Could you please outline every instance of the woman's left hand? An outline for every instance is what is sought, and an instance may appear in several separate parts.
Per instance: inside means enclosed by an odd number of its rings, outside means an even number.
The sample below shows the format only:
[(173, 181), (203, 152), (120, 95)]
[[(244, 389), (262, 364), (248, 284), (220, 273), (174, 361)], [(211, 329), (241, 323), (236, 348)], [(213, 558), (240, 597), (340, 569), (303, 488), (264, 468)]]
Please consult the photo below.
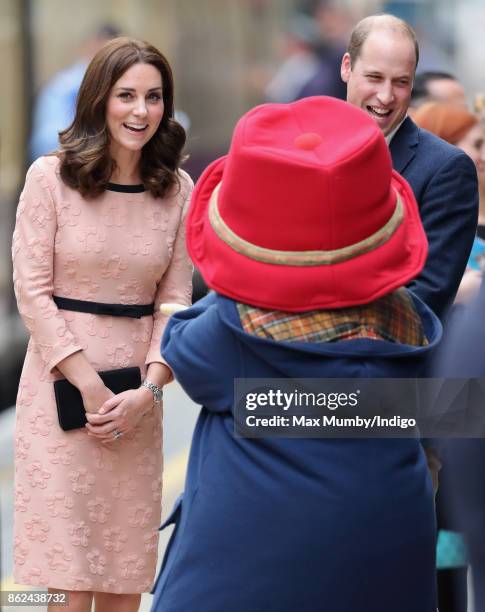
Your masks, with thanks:
[(105, 402), (97, 413), (87, 413), (88, 422), (86, 426), (89, 436), (98, 438), (102, 443), (111, 443), (116, 441), (120, 436), (115, 436), (116, 432), (123, 435), (132, 430), (137, 426), (145, 414), (152, 409), (154, 404), (153, 395), (149, 389), (143, 387), (133, 390), (128, 390), (116, 395)]

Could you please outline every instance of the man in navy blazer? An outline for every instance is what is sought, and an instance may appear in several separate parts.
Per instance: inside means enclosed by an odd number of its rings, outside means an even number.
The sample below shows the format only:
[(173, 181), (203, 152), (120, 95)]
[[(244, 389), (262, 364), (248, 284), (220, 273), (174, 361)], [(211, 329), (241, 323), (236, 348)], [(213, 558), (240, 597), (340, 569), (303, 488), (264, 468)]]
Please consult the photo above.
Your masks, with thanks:
[(347, 51), (342, 58), (341, 73), (343, 81), (347, 83), (347, 101), (361, 108), (375, 119), (389, 144), (394, 167), (411, 185), (418, 203), (421, 217), (429, 243), (429, 254), (423, 271), (409, 286), (441, 319), (452, 303), (464, 272), (477, 227), (478, 205), (478, 188), (476, 170), (472, 160), (462, 151), (420, 128), (407, 116), (415, 72), (419, 57), (419, 49), (415, 33), (406, 22), (391, 15), (380, 15), (365, 18), (357, 24), (351, 35)]

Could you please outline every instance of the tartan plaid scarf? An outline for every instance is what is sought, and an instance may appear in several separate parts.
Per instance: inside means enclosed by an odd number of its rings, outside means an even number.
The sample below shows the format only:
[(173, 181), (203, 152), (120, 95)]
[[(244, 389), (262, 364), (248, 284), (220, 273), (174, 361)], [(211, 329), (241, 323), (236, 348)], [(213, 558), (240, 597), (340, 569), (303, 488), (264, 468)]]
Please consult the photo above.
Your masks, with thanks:
[(415, 346), (424, 346), (428, 344), (422, 323), (411, 297), (405, 288), (401, 288), (385, 296), (368, 304), (332, 310), (316, 310), (300, 313), (294, 313), (261, 309), (237, 302), (237, 306), (243, 330), (249, 334), (278, 341), (325, 342), (332, 342), (357, 339), (361, 338), (382, 340)]

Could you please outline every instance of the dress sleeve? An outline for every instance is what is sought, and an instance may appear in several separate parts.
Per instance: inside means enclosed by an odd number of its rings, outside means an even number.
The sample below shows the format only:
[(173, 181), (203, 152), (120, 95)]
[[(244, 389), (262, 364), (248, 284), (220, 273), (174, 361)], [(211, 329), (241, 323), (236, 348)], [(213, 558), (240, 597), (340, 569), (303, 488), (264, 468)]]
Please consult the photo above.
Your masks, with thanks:
[(179, 227), (174, 241), (172, 255), (169, 265), (158, 286), (155, 298), (155, 309), (153, 330), (150, 344), (146, 359), (146, 365), (153, 362), (166, 363), (160, 353), (160, 346), (161, 338), (169, 317), (161, 313), (159, 309), (161, 303), (176, 303), (190, 306), (192, 297), (192, 282), (193, 266), (186, 249), (186, 221), (193, 185), (192, 180), (184, 173), (183, 185), (180, 195), (182, 210)]
[(71, 354), (82, 349), (69, 329), (65, 320), (53, 300), (53, 267), (57, 219), (54, 201), (55, 187), (52, 178), (45, 173), (41, 160), (37, 160), (28, 171), (24, 188), (21, 194), (16, 216), (16, 223), (12, 247), (14, 289), (20, 314), (43, 360), (51, 371), (59, 362)]

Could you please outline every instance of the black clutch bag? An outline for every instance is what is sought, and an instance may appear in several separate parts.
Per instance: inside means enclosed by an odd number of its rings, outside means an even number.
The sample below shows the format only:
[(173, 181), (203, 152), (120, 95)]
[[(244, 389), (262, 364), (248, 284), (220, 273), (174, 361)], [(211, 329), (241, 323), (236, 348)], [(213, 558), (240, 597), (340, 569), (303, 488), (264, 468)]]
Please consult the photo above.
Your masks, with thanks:
[[(66, 379), (62, 379), (54, 382), (54, 390), (60, 427), (65, 431), (71, 430), (84, 427), (87, 422), (86, 415), (81, 394), (77, 388)], [(104, 383), (113, 393), (117, 394), (130, 389), (137, 389), (141, 384), (141, 373), (139, 367), (129, 367), (113, 370), (103, 371), (98, 373)]]

